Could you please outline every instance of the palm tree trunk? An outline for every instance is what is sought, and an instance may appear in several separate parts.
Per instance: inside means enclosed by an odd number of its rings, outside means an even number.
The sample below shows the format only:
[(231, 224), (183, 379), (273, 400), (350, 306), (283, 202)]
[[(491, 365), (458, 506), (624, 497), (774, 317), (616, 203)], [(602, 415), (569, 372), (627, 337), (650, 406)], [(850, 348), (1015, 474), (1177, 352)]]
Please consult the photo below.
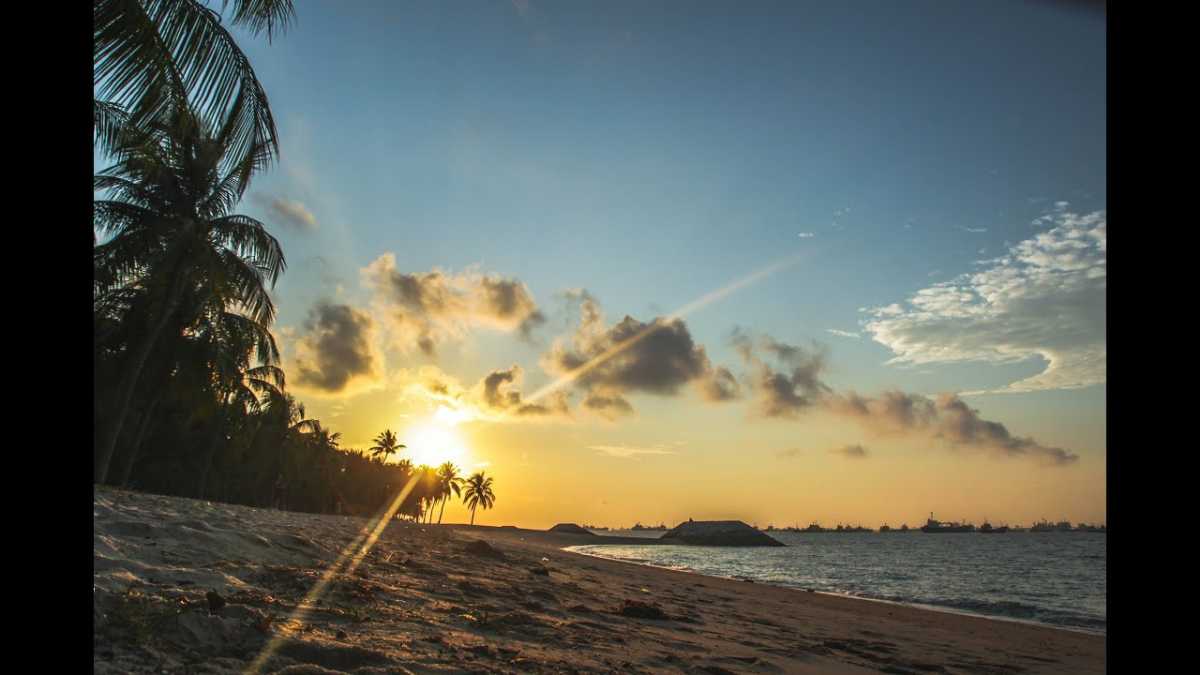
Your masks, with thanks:
[(221, 411), (219, 409), (214, 415), (214, 429), (203, 458), (201, 468), (197, 489), (197, 499), (204, 499), (207, 481), (208, 476), (219, 444), (221, 439), (221, 433), (223, 428)]
[(438, 524), (440, 525), (442, 522), (442, 517), (444, 513), (445, 504), (448, 500), (448, 496), (442, 498), (441, 502), (441, 508), (439, 512), (439, 517)]
[(128, 488), (129, 482), (140, 451), (141, 445), (161, 399), (156, 397), (148, 406), (141, 421), (133, 444), (130, 449), (128, 459), (122, 468), (119, 484), (122, 488)]
[(140, 341), (131, 349), (129, 360), (117, 389), (116, 400), (116, 411), (109, 423), (104, 426), (98, 439), (94, 459), (94, 483), (103, 484), (107, 481), (108, 472), (119, 436), (131, 405), (134, 392), (140, 379), (145, 364), (171, 318), (181, 303), (184, 287), (185, 276), (181, 264), (169, 289), (169, 294), (163, 310)]
[(475, 514), (476, 507), (472, 505), (471, 514), (471, 518), (470, 523), (473, 527), (473, 525)]

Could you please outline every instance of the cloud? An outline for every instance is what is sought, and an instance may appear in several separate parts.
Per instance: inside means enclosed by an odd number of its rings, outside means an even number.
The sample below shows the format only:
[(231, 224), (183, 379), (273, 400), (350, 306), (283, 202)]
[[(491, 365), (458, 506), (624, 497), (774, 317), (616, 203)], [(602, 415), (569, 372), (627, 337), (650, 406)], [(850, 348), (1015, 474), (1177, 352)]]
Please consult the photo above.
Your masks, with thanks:
[(1053, 228), (1008, 248), (1006, 255), (985, 262), (985, 268), (917, 291), (906, 303), (869, 310), (872, 318), (865, 323), (866, 332), (897, 355), (889, 363), (921, 364), (976, 361), (995, 363), (1014, 363), (1040, 357), (1047, 364), (1042, 372), (992, 392), (1017, 392), (1081, 388), (1106, 382), (1106, 213), (1101, 211), (1081, 215), (1067, 211), (1065, 202), (1058, 202), (1054, 211), (1036, 220)]
[(835, 329), (826, 329), (826, 331), (836, 336), (858, 339), (862, 338), (860, 333), (851, 332)]
[(702, 396), (709, 401), (718, 402), (736, 399), (740, 397), (740, 386), (736, 378), (730, 370), (724, 367), (715, 367), (707, 375), (699, 380), (697, 384)]
[(333, 395), (355, 393), (379, 385), (382, 379), (383, 361), (376, 344), (376, 325), (370, 315), (351, 306), (322, 300), (311, 308), (302, 330), (296, 334), (294, 365), (290, 371), (295, 373), (295, 383), (300, 387), (320, 394)]
[(727, 369), (714, 367), (708, 359), (704, 347), (695, 343), (683, 319), (657, 317), (646, 323), (628, 315), (610, 327), (606, 324), (598, 302), (587, 291), (576, 291), (570, 297), (579, 303), (580, 323), (571, 335), (558, 337), (541, 359), (542, 368), (554, 376), (572, 378), (574, 386), (586, 392), (584, 407), (611, 416), (632, 413), (632, 408), (623, 394), (638, 392), (662, 396), (675, 396), (684, 385), (693, 384), (707, 401), (723, 401), (738, 397), (739, 391), (737, 381)]
[[(756, 339), (736, 329), (730, 341), (751, 369), (750, 380), (759, 415), (768, 418), (795, 419), (810, 411), (823, 411), (855, 421), (870, 432), (880, 435), (893, 435), (937, 441), (953, 448), (979, 449), (1010, 457), (1025, 456), (1041, 460), (1045, 463), (1061, 465), (1076, 461), (1078, 456), (1060, 448), (1044, 446), (1030, 438), (1014, 437), (1002, 423), (983, 419), (956, 394), (941, 394), (936, 399), (898, 391), (887, 391), (875, 398), (864, 397), (854, 392), (837, 393), (821, 379), (827, 358), (825, 350), (815, 343), (811, 349), (785, 344), (765, 334)], [(773, 363), (759, 356), (759, 352), (766, 352)]]
[(1070, 464), (1078, 460), (1078, 456), (1061, 448), (1044, 446), (1030, 438), (1014, 437), (1002, 423), (981, 419), (978, 411), (969, 407), (958, 395), (941, 393), (936, 399), (898, 391), (888, 391), (876, 398), (865, 398), (853, 392), (831, 397), (825, 403), (828, 410), (858, 422), (871, 432), (881, 435), (921, 436), (946, 443), (952, 448), (968, 448), (979, 449), (1010, 457), (1028, 456), (1047, 464), (1060, 465)]
[(477, 386), (478, 392), (477, 396), (491, 411), (508, 413), (518, 416), (569, 416), (569, 400), (567, 392), (553, 392), (545, 403), (529, 403), (524, 401), (520, 392), (512, 388), (521, 382), (522, 372), (520, 366), (514, 365), (505, 370), (494, 370), (482, 379)]
[(405, 350), (415, 346), (428, 355), (434, 355), (440, 343), (461, 338), (471, 329), (481, 327), (504, 332), (519, 332), (525, 339), (531, 339), (533, 330), (546, 321), (525, 284), (516, 279), (484, 274), (471, 269), (458, 275), (437, 269), (423, 273), (406, 273), (398, 271), (394, 254), (385, 253), (361, 270), (364, 284), (373, 291), (375, 303), (385, 318), (395, 344)]
[(956, 226), (961, 230), (970, 233), (983, 233), (987, 232), (987, 228), (971, 228), (963, 226)]
[(848, 459), (864, 459), (868, 457), (868, 450), (861, 445), (855, 444), (833, 449), (829, 451), (834, 454), (838, 454)]
[(657, 445), (649, 447), (643, 447), (616, 445), (595, 445), (588, 448), (613, 457), (626, 458), (630, 458), (639, 455), (672, 455), (677, 453), (668, 449), (663, 445)]
[(319, 226), (316, 218), (302, 202), (290, 200), (280, 197), (272, 197), (258, 193), (254, 194), (254, 201), (264, 206), (273, 218), (286, 225), (303, 232), (312, 232), (317, 230)]
[(604, 395), (593, 391), (588, 393), (583, 402), (584, 407), (610, 420), (614, 420), (620, 417), (631, 415), (635, 412), (630, 403), (618, 394)]
[(780, 458), (794, 458), (799, 456), (803, 454), (803, 450), (797, 447), (783, 450), (776, 453), (776, 456)]
[(801, 238), (810, 238), (815, 237), (815, 233), (809, 232), (802, 232), (797, 235)]
[[(817, 404), (832, 390), (820, 380), (820, 376), (825, 367), (827, 357), (824, 349), (814, 344), (812, 349), (782, 343), (766, 335), (760, 336), (757, 341), (740, 330), (735, 330), (731, 342), (751, 371), (749, 377), (759, 413), (766, 417), (794, 418), (807, 409)], [(766, 351), (787, 372), (781, 372), (758, 356), (757, 351)]]

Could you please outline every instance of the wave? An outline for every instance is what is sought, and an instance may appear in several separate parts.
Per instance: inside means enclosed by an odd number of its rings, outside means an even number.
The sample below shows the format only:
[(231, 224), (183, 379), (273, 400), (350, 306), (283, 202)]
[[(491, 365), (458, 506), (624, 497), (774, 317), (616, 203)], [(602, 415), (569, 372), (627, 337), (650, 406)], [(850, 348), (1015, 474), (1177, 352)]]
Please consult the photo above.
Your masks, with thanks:
[[(994, 596), (1006, 591), (1023, 599), (964, 597), (960, 596), (897, 592), (887, 586), (898, 583), (903, 586), (913, 576), (891, 572), (870, 578), (837, 579), (809, 574), (805, 576), (778, 569), (758, 569), (741, 561), (706, 561), (698, 567), (681, 563), (675, 555), (656, 555), (649, 559), (641, 556), (661, 551), (648, 551), (640, 546), (636, 552), (627, 550), (622, 546), (602, 545), (567, 546), (565, 550), (595, 557), (728, 579), (746, 579), (766, 584), (865, 600), (885, 602), (931, 610), (1043, 625), (1095, 634), (1106, 634), (1106, 618), (1101, 615), (1047, 605), (1061, 598), (1059, 594), (1038, 592), (1028, 587), (1017, 591), (1001, 586), (989, 586), (983, 593)], [(1021, 600), (1032, 597), (1046, 598), (1048, 604), (1035, 604)], [(883, 588), (874, 587), (876, 581), (883, 581)]]

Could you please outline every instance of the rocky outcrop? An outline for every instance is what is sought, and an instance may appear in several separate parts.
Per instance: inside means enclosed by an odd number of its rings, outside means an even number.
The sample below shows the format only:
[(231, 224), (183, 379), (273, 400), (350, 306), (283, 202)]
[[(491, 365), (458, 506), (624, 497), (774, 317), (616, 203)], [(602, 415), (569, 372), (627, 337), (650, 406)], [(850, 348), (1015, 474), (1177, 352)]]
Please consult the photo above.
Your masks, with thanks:
[(574, 523), (559, 523), (549, 529), (549, 531), (553, 532), (571, 534), (576, 534), (596, 536), (593, 532), (589, 531)]
[(713, 546), (785, 546), (782, 543), (741, 521), (687, 521), (666, 532), (661, 538), (664, 542)]

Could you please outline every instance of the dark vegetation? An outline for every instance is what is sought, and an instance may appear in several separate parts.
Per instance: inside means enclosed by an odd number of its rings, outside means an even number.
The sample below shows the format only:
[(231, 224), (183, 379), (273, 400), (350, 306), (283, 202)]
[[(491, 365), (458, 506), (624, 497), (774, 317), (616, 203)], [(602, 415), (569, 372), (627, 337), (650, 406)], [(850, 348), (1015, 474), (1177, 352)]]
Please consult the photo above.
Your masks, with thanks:
[(265, 91), (228, 28), (234, 25), (270, 39), (284, 32), (295, 16), (291, 0), (224, 0), (218, 11), (200, 0), (96, 0), (94, 7), (94, 140), (98, 153), (110, 162), (94, 176), (94, 482), (167, 494), (314, 512), (369, 514), (390, 504), (407, 484), (414, 484), (397, 512), (402, 517), (431, 520), (437, 505), (439, 523), (447, 498), (462, 495), (471, 511), (494, 504), (491, 479), (479, 473), (464, 480), (449, 462), (437, 468), (387, 461), (404, 447), (388, 429), (368, 452), (340, 448), (339, 435), (306, 415), (304, 405), (287, 392), (278, 346), (270, 329), (277, 313), (270, 291), (287, 266), (283, 250), (265, 224), (236, 211), (254, 177), (279, 157), (277, 132)]

